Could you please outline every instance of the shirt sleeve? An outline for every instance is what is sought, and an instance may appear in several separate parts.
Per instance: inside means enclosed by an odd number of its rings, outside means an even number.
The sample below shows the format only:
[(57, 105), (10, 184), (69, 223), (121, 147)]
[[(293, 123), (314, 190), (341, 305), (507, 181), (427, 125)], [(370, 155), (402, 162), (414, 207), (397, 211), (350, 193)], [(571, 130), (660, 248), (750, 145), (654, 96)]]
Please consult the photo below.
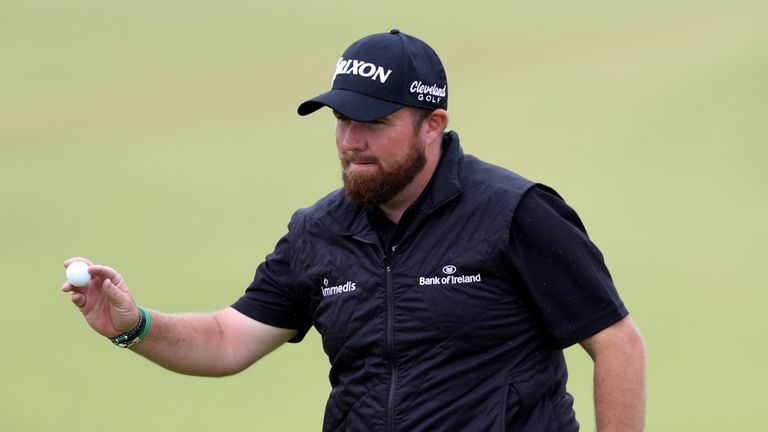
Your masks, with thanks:
[(265, 324), (277, 327), (298, 330), (297, 335), (289, 342), (300, 342), (311, 327), (311, 323), (306, 314), (306, 302), (302, 302), (291, 267), (291, 258), (292, 248), (289, 233), (279, 240), (273, 252), (269, 254), (256, 270), (254, 278), (242, 297), (235, 302), (232, 307), (247, 316)]
[(626, 316), (628, 312), (618, 294), (600, 251), (589, 238), (579, 216), (553, 190), (541, 185), (536, 185), (527, 191), (521, 200), (513, 217), (510, 233), (511, 259), (517, 269), (542, 317), (545, 326), (559, 348), (565, 348), (589, 337), (608, 327)]

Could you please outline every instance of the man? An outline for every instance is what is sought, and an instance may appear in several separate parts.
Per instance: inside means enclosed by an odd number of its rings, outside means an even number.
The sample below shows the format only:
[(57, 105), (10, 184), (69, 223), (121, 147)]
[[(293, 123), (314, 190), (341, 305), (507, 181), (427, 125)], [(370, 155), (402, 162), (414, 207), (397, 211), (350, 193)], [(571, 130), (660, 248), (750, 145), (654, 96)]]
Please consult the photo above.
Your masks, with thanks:
[(421, 40), (394, 30), (364, 38), (351, 45), (337, 63), (331, 90), (300, 105), (298, 114), (307, 115), (327, 105), (336, 116), (336, 143), (342, 166), (344, 187), (293, 215), (288, 232), (258, 269), (246, 293), (229, 308), (210, 314), (172, 315), (138, 308), (121, 274), (108, 267), (88, 263), (92, 279), (84, 288), (63, 285), (95, 331), (163, 366), (180, 373), (214, 376), (236, 374), (285, 342), (299, 342), (312, 325), (319, 331), (331, 364), (331, 390), (324, 421), (325, 431), (578, 431), (571, 397), (566, 391), (567, 374), (562, 349), (579, 342), (594, 360), (596, 414), (599, 431), (634, 431), (643, 429), (645, 399), (643, 342), (614, 287), (599, 251), (589, 240), (578, 217), (553, 190), (463, 153), (456, 132), (447, 132), (447, 79), (438, 55)]

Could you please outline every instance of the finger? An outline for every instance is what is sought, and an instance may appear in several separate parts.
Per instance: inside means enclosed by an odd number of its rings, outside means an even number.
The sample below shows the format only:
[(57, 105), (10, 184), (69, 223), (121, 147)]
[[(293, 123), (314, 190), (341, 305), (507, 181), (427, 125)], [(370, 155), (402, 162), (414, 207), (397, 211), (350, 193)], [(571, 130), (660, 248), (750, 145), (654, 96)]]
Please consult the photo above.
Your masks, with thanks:
[(78, 292), (72, 292), (70, 298), (73, 304), (79, 308), (81, 308), (85, 306), (86, 300), (85, 296), (82, 294)]
[(79, 261), (85, 262), (85, 263), (90, 266), (94, 264), (91, 261), (86, 258), (82, 257), (73, 257), (64, 261), (64, 266), (65, 268), (69, 266), (70, 264), (74, 262)]
[(102, 291), (107, 297), (113, 305), (118, 306), (123, 306), (128, 302), (126, 294), (122, 291), (109, 279), (105, 279), (102, 285)]
[(88, 286), (86, 285), (80, 287), (77, 287), (72, 285), (68, 282), (67, 282), (62, 285), (61, 290), (61, 291), (66, 292), (80, 292)]
[(118, 285), (122, 282), (122, 277), (117, 271), (110, 267), (99, 265), (89, 265), (88, 271), (92, 276), (112, 280), (113, 284)]

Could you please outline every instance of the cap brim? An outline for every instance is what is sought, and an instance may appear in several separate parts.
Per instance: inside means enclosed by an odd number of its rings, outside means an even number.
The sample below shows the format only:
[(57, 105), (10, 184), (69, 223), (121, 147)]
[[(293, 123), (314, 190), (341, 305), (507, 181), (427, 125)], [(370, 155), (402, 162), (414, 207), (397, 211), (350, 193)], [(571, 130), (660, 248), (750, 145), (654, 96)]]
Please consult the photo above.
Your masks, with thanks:
[(304, 102), (298, 107), (298, 114), (304, 116), (312, 113), (325, 106), (327, 106), (340, 113), (347, 118), (358, 121), (372, 121), (385, 117), (403, 107), (401, 104), (386, 101), (359, 93), (347, 90), (339, 89), (335, 89), (320, 95)]

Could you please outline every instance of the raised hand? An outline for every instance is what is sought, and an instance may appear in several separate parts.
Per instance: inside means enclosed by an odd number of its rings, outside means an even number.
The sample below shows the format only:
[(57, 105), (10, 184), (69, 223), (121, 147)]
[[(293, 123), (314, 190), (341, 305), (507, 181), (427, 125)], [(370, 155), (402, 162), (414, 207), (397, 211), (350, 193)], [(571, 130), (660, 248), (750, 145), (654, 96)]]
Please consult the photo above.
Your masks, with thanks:
[(69, 258), (64, 263), (65, 268), (75, 261), (82, 261), (87, 264), (91, 279), (87, 284), (81, 287), (74, 287), (67, 281), (62, 287), (62, 291), (71, 293), (71, 302), (80, 309), (89, 325), (97, 332), (106, 337), (113, 337), (131, 330), (138, 322), (140, 313), (135, 301), (122, 276), (112, 268), (93, 264), (90, 260), (80, 257)]

